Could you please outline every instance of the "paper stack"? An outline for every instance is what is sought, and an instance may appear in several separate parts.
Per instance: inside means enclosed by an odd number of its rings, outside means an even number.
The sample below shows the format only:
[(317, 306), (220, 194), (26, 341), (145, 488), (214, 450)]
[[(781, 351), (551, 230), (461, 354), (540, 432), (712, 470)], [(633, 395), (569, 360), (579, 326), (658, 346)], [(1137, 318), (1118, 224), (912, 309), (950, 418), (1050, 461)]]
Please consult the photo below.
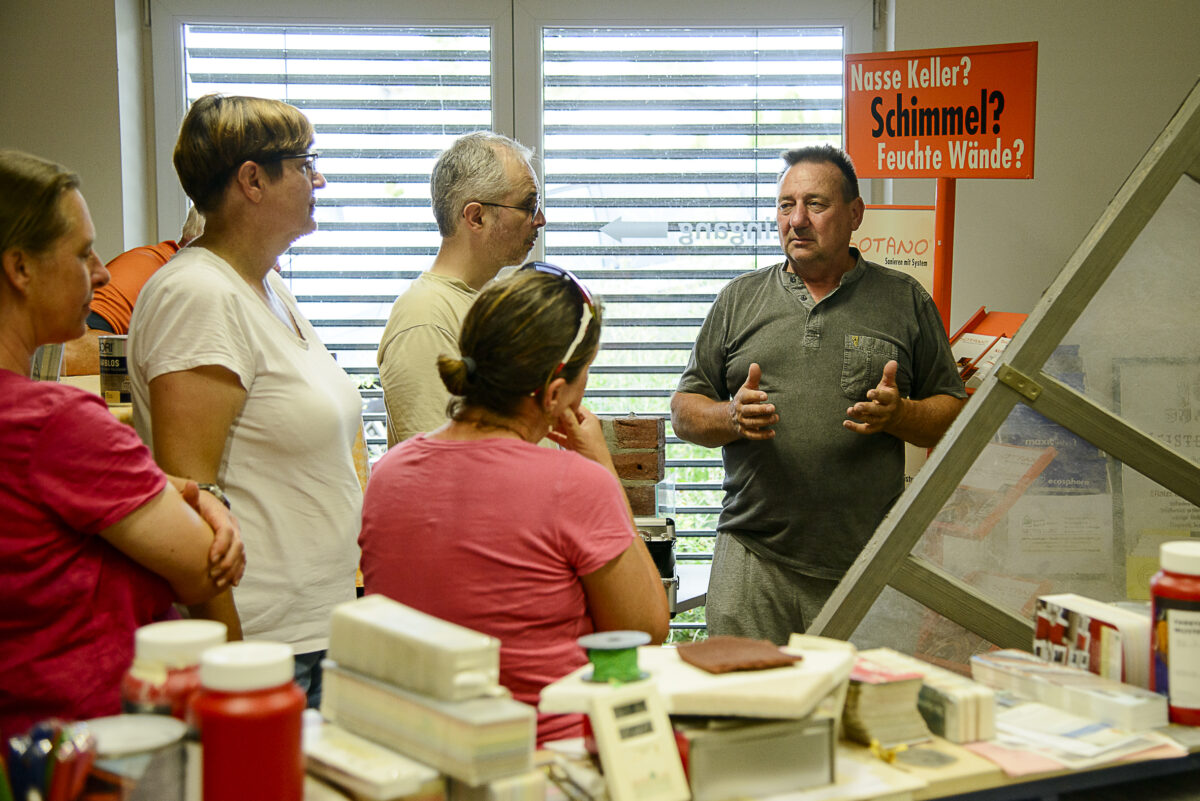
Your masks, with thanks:
[(1100, 676), (1144, 688), (1149, 688), (1150, 634), (1149, 609), (1142, 613), (1075, 594), (1040, 595), (1037, 602), (1034, 653), (1045, 660), (1084, 669)]
[(445, 780), (436, 770), (348, 732), (334, 724), (319, 722), (305, 725), (303, 739), (307, 770), (352, 794), (355, 798), (382, 801), (401, 799), (408, 801), (440, 801), (446, 797)]
[(929, 729), (917, 709), (917, 702), (923, 679), (922, 673), (905, 669), (897, 670), (876, 661), (863, 652), (858, 655), (850, 674), (850, 681), (842, 720), (845, 736), (849, 739), (868, 745), (876, 742), (885, 747), (925, 741), (931, 738)]
[(492, 638), (421, 613), (380, 596), (369, 596), (336, 607), (329, 656), (323, 663), (324, 676), (321, 712), (325, 720), (473, 786), (531, 771), (536, 730), (535, 709), (517, 701), (491, 680), (499, 644)]
[(934, 734), (956, 743), (966, 743), (992, 739), (995, 735), (995, 693), (991, 688), (967, 677), (888, 648), (879, 648), (859, 652), (861, 656), (890, 670), (919, 673), (924, 677), (917, 701), (918, 710)]
[(1020, 697), (1037, 701), (1124, 730), (1143, 730), (1164, 726), (1168, 723), (1166, 697), (1145, 689), (1107, 679), (1078, 668), (1045, 662), (1033, 654), (1015, 648), (974, 655), (971, 659), (972, 674), (975, 679), (996, 689), (1009, 690)]

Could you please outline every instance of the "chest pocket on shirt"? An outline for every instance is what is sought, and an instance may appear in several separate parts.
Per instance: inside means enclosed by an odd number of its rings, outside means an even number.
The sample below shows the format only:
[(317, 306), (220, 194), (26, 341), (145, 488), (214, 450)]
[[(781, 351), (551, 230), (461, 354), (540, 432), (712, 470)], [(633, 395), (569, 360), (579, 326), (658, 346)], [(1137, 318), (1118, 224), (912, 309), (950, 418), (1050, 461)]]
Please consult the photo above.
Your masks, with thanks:
[(854, 402), (865, 400), (866, 393), (878, 384), (882, 376), (884, 365), (889, 361), (898, 358), (898, 347), (893, 343), (886, 340), (870, 336), (847, 334), (845, 340), (841, 384), (844, 394)]

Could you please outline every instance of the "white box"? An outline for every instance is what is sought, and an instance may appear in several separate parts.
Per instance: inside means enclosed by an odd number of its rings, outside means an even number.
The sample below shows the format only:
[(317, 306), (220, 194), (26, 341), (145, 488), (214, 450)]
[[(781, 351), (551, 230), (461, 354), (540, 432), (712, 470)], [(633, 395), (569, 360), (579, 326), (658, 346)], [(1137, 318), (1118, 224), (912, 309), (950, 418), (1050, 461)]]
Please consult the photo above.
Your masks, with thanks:
[(485, 696), (495, 692), (499, 677), (499, 640), (422, 612), (381, 595), (368, 596), (336, 606), (333, 611), (328, 656), (344, 668), (444, 701), (458, 701)]

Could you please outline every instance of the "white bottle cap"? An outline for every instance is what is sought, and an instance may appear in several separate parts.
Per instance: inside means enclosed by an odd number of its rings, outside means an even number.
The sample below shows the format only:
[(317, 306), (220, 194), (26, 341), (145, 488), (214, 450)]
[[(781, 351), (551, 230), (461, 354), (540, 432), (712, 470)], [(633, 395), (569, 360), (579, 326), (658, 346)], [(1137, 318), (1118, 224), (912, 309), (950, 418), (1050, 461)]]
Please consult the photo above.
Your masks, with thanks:
[(207, 649), (225, 643), (227, 638), (227, 628), (224, 623), (208, 620), (171, 620), (146, 625), (138, 628), (135, 633), (135, 659), (152, 663), (159, 663), (168, 669), (184, 668), (199, 664), (201, 653)]
[(224, 644), (206, 650), (201, 657), (200, 670), (200, 683), (205, 688), (227, 692), (252, 691), (280, 686), (294, 680), (294, 659), (291, 647), (282, 643), (262, 641), (245, 642), (245, 641)]
[(1190, 575), (1200, 575), (1200, 540), (1183, 540), (1163, 543), (1160, 547), (1160, 565), (1162, 569), (1169, 572)]

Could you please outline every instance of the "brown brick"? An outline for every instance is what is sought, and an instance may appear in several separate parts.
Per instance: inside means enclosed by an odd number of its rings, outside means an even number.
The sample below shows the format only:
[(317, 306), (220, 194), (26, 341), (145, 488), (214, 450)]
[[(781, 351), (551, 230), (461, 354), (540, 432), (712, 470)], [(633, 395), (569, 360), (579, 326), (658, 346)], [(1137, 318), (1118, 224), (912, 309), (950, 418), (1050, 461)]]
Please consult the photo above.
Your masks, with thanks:
[(653, 516), (657, 515), (656, 489), (655, 484), (645, 483), (641, 484), (623, 484), (627, 496), (634, 515), (639, 517), (648, 516)]
[(613, 418), (612, 423), (617, 447), (621, 449), (660, 449), (665, 447), (665, 422), (662, 418), (629, 416), (625, 417)]
[(665, 465), (664, 452), (660, 450), (645, 450), (641, 451), (619, 451), (611, 454), (618, 476), (623, 480), (636, 480), (654, 482), (663, 480), (665, 473)]
[(610, 452), (615, 452), (618, 448), (617, 441), (617, 437), (614, 426), (614, 422), (615, 418), (611, 416), (599, 416), (599, 418), (607, 447)]

